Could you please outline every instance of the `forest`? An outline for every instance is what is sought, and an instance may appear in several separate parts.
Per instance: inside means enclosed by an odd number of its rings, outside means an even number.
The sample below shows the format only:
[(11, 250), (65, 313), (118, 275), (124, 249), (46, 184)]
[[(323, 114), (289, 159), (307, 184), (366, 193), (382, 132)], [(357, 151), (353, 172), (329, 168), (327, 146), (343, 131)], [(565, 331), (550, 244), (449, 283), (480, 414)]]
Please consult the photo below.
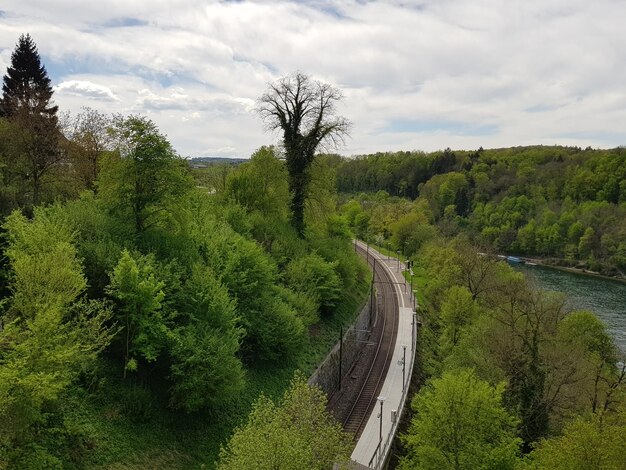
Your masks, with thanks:
[(626, 152), (621, 148), (606, 150), (539, 146), (469, 151), (395, 152), (346, 158), (316, 151), (326, 138), (340, 145), (351, 124), (333, 112), (341, 93), (298, 72), (271, 84), (259, 100), (259, 113), (267, 126), (282, 132), (282, 146), (261, 146), (246, 163), (191, 168), (153, 121), (141, 115), (109, 115), (87, 108), (72, 117), (53, 104), (53, 89), (31, 36), (20, 37), (4, 79), (0, 118), (0, 469), (173, 468), (262, 469), (326, 469), (346, 464), (352, 442), (325, 409), (327, 396), (305, 382), (369, 295), (371, 274), (351, 248), (355, 237), (410, 260), (420, 306), (419, 355), (413, 375), (414, 398), (391, 463), (401, 469), (625, 469), (623, 437), (626, 432), (626, 362), (601, 321), (591, 312), (569, 310), (562, 295), (541, 291), (493, 254), (518, 254), (621, 278), (626, 268)]
[[(355, 204), (351, 217), (358, 217), (359, 236), (373, 239), (395, 237), (395, 244), (408, 256), (420, 247), (419, 232), (426, 229), (411, 230), (421, 224), (415, 214), (421, 214), (422, 220), (438, 227), (443, 235), (448, 236), (466, 232), (477, 245), (488, 245), (500, 253), (523, 255), (543, 259), (549, 264), (577, 267), (613, 276), (624, 278), (626, 269), (626, 149), (620, 147), (606, 150), (587, 148), (534, 146), (470, 151), (404, 152), (360, 156), (345, 162), (338, 169), (337, 182), (340, 192), (353, 195), (363, 208), (371, 206), (374, 193), (377, 207), (360, 214)], [(416, 212), (411, 209), (411, 204), (420, 207)]]

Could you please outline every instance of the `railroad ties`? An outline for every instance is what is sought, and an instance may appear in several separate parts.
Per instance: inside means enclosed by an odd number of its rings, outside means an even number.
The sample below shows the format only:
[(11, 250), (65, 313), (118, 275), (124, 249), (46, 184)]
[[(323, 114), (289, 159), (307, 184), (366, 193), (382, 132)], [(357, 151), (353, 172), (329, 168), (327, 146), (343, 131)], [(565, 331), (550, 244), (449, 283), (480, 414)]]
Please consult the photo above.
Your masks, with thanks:
[(376, 351), (364, 381), (350, 411), (343, 424), (346, 431), (351, 433), (358, 439), (375, 405), (391, 362), (395, 345), (398, 322), (399, 305), (394, 286), (394, 280), (382, 263), (377, 263), (373, 253), (371, 254), (359, 244), (358, 249), (361, 255), (367, 258), (374, 271), (374, 283), (382, 292), (382, 305), (377, 310), (377, 314), (370, 341), (376, 344)]

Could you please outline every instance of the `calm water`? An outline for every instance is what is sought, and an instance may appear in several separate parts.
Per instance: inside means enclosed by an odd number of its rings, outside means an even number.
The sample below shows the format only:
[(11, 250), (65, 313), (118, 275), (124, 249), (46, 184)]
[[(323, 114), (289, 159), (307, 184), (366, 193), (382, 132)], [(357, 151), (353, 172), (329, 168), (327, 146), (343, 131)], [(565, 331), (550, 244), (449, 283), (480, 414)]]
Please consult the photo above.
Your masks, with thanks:
[(626, 353), (626, 284), (609, 280), (551, 269), (539, 266), (515, 265), (513, 267), (523, 272), (530, 277), (535, 279), (539, 287), (548, 290), (563, 292), (567, 297), (569, 307), (578, 310), (588, 310), (593, 312), (606, 323), (619, 348)]

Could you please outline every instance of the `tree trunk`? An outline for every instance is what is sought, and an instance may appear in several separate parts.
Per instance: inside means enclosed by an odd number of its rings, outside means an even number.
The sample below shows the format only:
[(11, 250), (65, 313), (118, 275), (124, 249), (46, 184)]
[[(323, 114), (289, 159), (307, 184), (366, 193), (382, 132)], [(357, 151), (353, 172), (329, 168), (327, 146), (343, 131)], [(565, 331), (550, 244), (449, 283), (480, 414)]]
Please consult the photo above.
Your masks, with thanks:
[(39, 205), (40, 199), (40, 187), (41, 185), (40, 176), (37, 170), (36, 169), (33, 173), (33, 207)]
[(295, 185), (292, 189), (292, 199), (291, 204), (292, 220), (292, 224), (299, 236), (302, 238), (304, 237), (304, 214), (305, 192), (301, 185)]
[(290, 174), (289, 187), (291, 194), (291, 207), (292, 225), (300, 238), (304, 238), (305, 227), (304, 218), (304, 213), (308, 182), (306, 167), (304, 167), (299, 169), (298, 173)]

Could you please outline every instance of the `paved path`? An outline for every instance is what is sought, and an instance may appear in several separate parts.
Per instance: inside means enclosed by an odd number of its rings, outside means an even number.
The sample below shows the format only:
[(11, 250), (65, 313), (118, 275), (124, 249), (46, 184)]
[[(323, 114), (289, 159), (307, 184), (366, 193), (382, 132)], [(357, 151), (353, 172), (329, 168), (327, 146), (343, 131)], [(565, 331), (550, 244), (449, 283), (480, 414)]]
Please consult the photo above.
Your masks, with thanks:
[[(393, 358), (379, 395), (384, 398), (382, 406), (382, 422), (380, 415), (381, 404), (379, 400), (371, 414), (351, 456), (352, 460), (367, 467), (375, 469), (381, 468), (388, 455), (390, 445), (397, 428), (398, 419), (393, 416), (400, 416), (404, 406), (415, 355), (415, 349), (416, 319), (413, 308), (414, 301), (410, 289), (401, 272), (404, 268), (404, 264), (398, 262), (397, 258), (388, 258), (369, 247), (369, 256), (374, 256), (387, 270), (394, 281), (395, 294), (398, 298), (399, 312), (399, 321)], [(403, 357), (406, 362), (403, 375)], [(382, 441), (381, 438), (381, 421), (382, 423)], [(362, 242), (358, 242), (362, 246), (366, 246)]]

